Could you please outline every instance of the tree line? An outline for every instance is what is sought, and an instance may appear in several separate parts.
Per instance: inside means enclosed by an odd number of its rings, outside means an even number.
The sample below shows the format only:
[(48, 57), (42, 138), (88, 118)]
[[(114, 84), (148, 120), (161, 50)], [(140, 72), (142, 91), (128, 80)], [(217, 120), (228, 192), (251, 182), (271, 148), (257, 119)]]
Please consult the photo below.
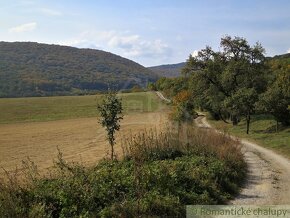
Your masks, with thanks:
[(284, 125), (290, 125), (290, 57), (286, 55), (280, 57), (268, 58), (265, 57), (265, 50), (259, 42), (251, 46), (246, 39), (241, 37), (236, 37), (226, 36), (220, 39), (220, 51), (214, 51), (211, 47), (207, 46), (203, 49), (199, 51), (197, 56), (189, 56), (185, 66), (182, 71), (182, 76), (178, 78), (161, 78), (154, 84), (150, 84), (149, 88), (161, 90), (167, 95), (175, 99), (173, 117), (177, 119), (192, 119), (195, 114), (193, 110), (197, 108), (208, 111), (214, 119), (226, 122), (232, 122), (233, 125), (237, 125), (244, 117), (246, 121), (246, 132), (249, 133), (251, 118), (252, 115), (262, 113), (273, 115), (276, 121)]

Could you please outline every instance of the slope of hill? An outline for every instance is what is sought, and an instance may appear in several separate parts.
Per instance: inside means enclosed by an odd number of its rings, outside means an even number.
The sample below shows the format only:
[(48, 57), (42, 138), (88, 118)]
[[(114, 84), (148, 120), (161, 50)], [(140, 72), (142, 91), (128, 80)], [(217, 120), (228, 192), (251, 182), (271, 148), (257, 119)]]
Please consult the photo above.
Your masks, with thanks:
[(273, 57), (271, 58), (274, 59), (290, 59), (290, 53), (285, 53), (287, 54), (276, 55)]
[(148, 82), (157, 80), (157, 75), (144, 67), (132, 61), (110, 53), (99, 50), (87, 49), (81, 49), (65, 46), (43, 44), (31, 42), (0, 42), (0, 97), (44, 96), (82, 94), (94, 91), (99, 91), (106, 90), (109, 84), (117, 89), (128, 89), (135, 85), (144, 86)]
[[(284, 76), (286, 80), (286, 77), (285, 77), (287, 74), (289, 78), (290, 74), (290, 53), (286, 53), (288, 54), (277, 55), (273, 57), (267, 57), (267, 61), (268, 65), (273, 73), (276, 75), (281, 74), (285, 74)], [(288, 82), (290, 82), (289, 80)]]
[(163, 65), (150, 67), (147, 69), (149, 69), (158, 75), (162, 77), (176, 77), (180, 76), (182, 68), (184, 67), (186, 63), (185, 62), (181, 62), (183, 63), (173, 64)]

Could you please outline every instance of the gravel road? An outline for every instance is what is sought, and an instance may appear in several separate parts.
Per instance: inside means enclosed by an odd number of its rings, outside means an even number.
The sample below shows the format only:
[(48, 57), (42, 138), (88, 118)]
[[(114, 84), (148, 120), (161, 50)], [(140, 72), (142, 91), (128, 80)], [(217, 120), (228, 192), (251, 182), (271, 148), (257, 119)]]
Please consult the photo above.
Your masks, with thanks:
[(167, 98), (165, 98), (161, 92), (157, 91), (156, 92), (156, 93), (160, 99), (161, 99), (169, 103), (171, 102), (171, 100)]
[[(244, 139), (240, 139), (242, 146), (242, 150), (244, 153), (245, 160), (248, 166), (248, 177), (245, 184), (240, 193), (236, 198), (228, 203), (235, 205), (275, 205), (290, 204), (290, 160), (278, 154), (273, 151), (260, 146), (254, 143), (248, 141)], [(199, 116), (195, 121), (197, 126), (201, 128), (212, 128), (204, 116)]]

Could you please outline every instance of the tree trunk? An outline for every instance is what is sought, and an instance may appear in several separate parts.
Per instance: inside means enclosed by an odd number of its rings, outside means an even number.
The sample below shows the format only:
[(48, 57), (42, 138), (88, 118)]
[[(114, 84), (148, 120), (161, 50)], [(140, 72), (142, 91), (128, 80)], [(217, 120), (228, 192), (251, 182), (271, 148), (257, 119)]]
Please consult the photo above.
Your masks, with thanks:
[(236, 115), (232, 115), (232, 122), (233, 126), (236, 126), (238, 123), (238, 119)]
[(276, 132), (278, 132), (278, 120), (276, 120)]
[(110, 142), (111, 148), (111, 160), (115, 159), (114, 158), (114, 143), (112, 142)]
[(219, 111), (219, 117), (223, 122), (228, 123), (226, 120), (226, 119), (223, 118), (221, 111)]
[(249, 111), (246, 118), (247, 124), (247, 128), (246, 133), (249, 134), (250, 122), (250, 113)]

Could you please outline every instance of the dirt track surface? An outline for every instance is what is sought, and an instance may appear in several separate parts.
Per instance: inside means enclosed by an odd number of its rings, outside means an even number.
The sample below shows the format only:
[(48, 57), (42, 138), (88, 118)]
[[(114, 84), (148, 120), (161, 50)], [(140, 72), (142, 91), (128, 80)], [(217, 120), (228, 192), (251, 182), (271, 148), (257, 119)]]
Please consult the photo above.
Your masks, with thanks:
[[(248, 177), (246, 182), (239, 195), (235, 199), (230, 202), (230, 204), (239, 205), (261, 205), (290, 204), (290, 162), (288, 158), (283, 157), (268, 149), (262, 147), (256, 144), (243, 139), (241, 139), (242, 149), (244, 153), (245, 159), (248, 165)], [(195, 120), (198, 127), (205, 128), (211, 128), (210, 124), (206, 120), (205, 116), (200, 116)]]
[(170, 103), (172, 101), (169, 99), (164, 97), (164, 96), (161, 92), (157, 91), (156, 92), (157, 96), (162, 100), (166, 101), (166, 102)]
[[(105, 132), (98, 122), (97, 118), (84, 118), (78, 119), (42, 122), (15, 124), (4, 124), (0, 125), (0, 167), (4, 168), (8, 171), (14, 171), (16, 168), (21, 169), (22, 166), (21, 161), (28, 157), (38, 165), (40, 172), (45, 172), (45, 169), (51, 167), (58, 154), (57, 145), (63, 154), (65, 160), (82, 162), (86, 165), (92, 165), (107, 155), (109, 148), (106, 138)], [(139, 113), (126, 115), (121, 123), (121, 134), (124, 135), (131, 133), (133, 134), (146, 128), (158, 128), (166, 122), (168, 116), (163, 112), (155, 112), (153, 113)], [(122, 155), (122, 150), (120, 144), (116, 144), (117, 155)], [(120, 142), (121, 135), (117, 135), (117, 141)], [(0, 170), (0, 178), (4, 171)]]

